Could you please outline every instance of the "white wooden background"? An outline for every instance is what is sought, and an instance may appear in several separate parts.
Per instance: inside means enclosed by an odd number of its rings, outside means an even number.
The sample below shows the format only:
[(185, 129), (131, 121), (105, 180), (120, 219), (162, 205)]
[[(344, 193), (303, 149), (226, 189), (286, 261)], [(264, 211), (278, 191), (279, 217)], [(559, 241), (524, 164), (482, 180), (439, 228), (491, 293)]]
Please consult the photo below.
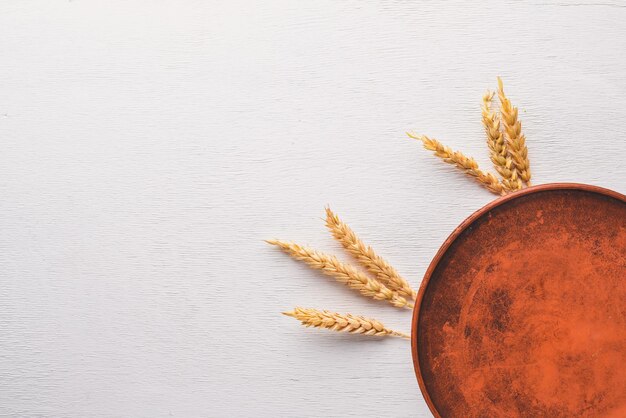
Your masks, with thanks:
[(261, 240), (277, 236), (341, 254), (322, 224), (323, 207), (329, 205), (417, 286), (432, 256), (455, 225), (495, 197), (433, 158), (403, 134), (407, 129), (429, 134), (472, 155), (488, 168), (479, 112), (480, 97), (501, 75), (525, 125), (535, 182), (572, 181), (591, 183), (626, 192), (626, 2), (622, 1), (473, 2), (199, 1), (39, 1), (0, 2), (0, 416), (49, 417), (430, 417), (415, 380), (409, 343), (395, 339), (380, 341), (305, 329), (279, 313), (297, 305), (370, 315), (397, 329), (409, 331), (411, 313), (371, 302), (292, 261)]

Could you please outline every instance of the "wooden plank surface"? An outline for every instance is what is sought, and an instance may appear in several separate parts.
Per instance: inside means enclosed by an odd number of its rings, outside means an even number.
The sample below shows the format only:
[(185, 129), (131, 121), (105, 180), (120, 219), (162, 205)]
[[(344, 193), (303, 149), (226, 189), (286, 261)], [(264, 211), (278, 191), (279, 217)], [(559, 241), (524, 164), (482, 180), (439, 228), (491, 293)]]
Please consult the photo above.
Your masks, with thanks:
[(524, 124), (536, 183), (563, 181), (590, 183), (626, 193), (626, 128), (623, 123), (626, 106), (626, 2), (611, 2), (401, 2), (295, 2), (73, 1), (4, 1), (0, 11), (0, 416), (103, 417), (430, 417), (413, 373), (409, 343), (396, 339), (379, 341), (306, 329), (278, 313), (298, 305), (374, 316), (393, 328), (409, 331), (411, 314), (363, 298), (296, 263), (263, 242), (266, 237), (288, 239), (342, 255), (322, 225), (323, 207), (329, 205), (417, 287), (432, 257), (456, 224), (495, 197), (432, 157), (404, 135), (407, 129), (425, 133), (469, 154), (489, 168), (478, 106), (482, 95), (501, 75)]

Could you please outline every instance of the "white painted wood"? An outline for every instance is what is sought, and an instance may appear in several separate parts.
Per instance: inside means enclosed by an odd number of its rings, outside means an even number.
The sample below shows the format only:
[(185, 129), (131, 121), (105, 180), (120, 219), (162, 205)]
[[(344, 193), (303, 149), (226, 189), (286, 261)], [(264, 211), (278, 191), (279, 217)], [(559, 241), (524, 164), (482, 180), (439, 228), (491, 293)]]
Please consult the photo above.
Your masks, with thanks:
[(262, 239), (278, 237), (341, 253), (322, 225), (323, 207), (329, 203), (347, 222), (417, 286), (433, 254), (457, 224), (494, 197), (427, 154), (403, 132), (413, 129), (430, 134), (488, 164), (479, 115), (480, 96), (503, 75), (511, 99), (520, 106), (536, 182), (578, 181), (626, 191), (625, 111), (626, 107), (626, 2), (549, 2), (530, 5), (519, 2), (307, 2), (77, 1), (3, 1), (0, 11), (0, 416), (101, 417), (379, 417), (430, 416), (414, 377), (409, 344), (397, 339), (377, 341), (304, 329), (278, 312), (300, 305), (370, 315), (397, 329), (409, 330), (411, 314), (363, 299), (268, 247)]

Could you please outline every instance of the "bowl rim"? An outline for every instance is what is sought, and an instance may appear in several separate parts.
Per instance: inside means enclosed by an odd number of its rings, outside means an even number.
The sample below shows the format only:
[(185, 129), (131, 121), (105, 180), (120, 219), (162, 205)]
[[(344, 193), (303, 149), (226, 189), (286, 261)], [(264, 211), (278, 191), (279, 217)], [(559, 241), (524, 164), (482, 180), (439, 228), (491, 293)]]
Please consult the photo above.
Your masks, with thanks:
[(432, 414), (437, 418), (441, 418), (441, 415), (436, 408), (427, 390), (421, 371), (417, 344), (418, 340), (418, 333), (419, 315), (423, 298), (433, 272), (451, 245), (460, 235), (464, 231), (479, 218), (491, 210), (509, 201), (526, 195), (544, 191), (565, 190), (574, 190), (591, 192), (614, 198), (626, 203), (626, 196), (618, 192), (603, 187), (580, 183), (546, 183), (548, 184), (535, 185), (500, 197), (492, 201), (473, 213), (468, 217), (458, 226), (454, 230), (447, 238), (441, 246), (431, 261), (425, 273), (419, 288), (414, 306), (411, 327), (411, 349), (414, 368), (422, 395)]

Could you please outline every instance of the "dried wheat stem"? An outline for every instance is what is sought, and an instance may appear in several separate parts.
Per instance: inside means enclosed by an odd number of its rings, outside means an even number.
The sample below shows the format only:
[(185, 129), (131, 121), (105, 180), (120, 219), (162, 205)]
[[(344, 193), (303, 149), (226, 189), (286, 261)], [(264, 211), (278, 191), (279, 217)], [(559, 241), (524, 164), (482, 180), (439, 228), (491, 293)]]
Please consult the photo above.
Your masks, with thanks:
[(311, 268), (319, 270), (351, 288), (357, 290), (364, 295), (379, 300), (385, 300), (397, 307), (404, 308), (413, 308), (413, 304), (397, 294), (378, 281), (370, 278), (350, 265), (342, 263), (334, 256), (325, 254), (297, 244), (293, 243), (276, 240), (268, 240), (267, 242), (278, 247), (295, 259), (303, 261), (308, 264)]
[(328, 329), (334, 331), (368, 335), (369, 336), (392, 336), (410, 339), (410, 335), (396, 331), (387, 328), (381, 323), (376, 320), (350, 314), (342, 314), (325, 311), (319, 311), (314, 309), (297, 307), (291, 312), (285, 312), (282, 314), (298, 319), (305, 327), (312, 327)]
[(429, 150), (434, 151), (435, 155), (441, 158), (446, 162), (454, 165), (466, 173), (492, 192), (501, 195), (505, 193), (505, 188), (492, 173), (486, 173), (481, 170), (475, 160), (471, 157), (467, 157), (458, 151), (454, 151), (450, 148), (445, 146), (435, 139), (432, 139), (424, 135), (415, 135), (407, 132), (408, 137), (422, 141), (424, 147)]
[(490, 158), (495, 168), (502, 178), (502, 184), (508, 190), (518, 190), (523, 186), (518, 176), (517, 171), (514, 167), (512, 159), (508, 154), (507, 145), (500, 129), (501, 125), (497, 114), (491, 109), (491, 105), (494, 93), (487, 91), (483, 97), (482, 106), (482, 122), (486, 131), (487, 142), (490, 152)]
[(521, 180), (530, 185), (531, 174), (527, 148), (525, 142), (525, 137), (522, 131), (521, 123), (518, 118), (518, 109), (514, 107), (504, 93), (502, 80), (498, 76), (498, 96), (501, 103), (501, 115), (509, 153), (513, 160), (514, 166), (518, 173)]
[(364, 243), (336, 214), (332, 212), (330, 208), (326, 208), (326, 225), (329, 229), (336, 240), (363, 266), (370, 272), (375, 275), (378, 280), (390, 289), (407, 298), (415, 299), (416, 293), (405, 279), (385, 260), (374, 252), (372, 248)]

